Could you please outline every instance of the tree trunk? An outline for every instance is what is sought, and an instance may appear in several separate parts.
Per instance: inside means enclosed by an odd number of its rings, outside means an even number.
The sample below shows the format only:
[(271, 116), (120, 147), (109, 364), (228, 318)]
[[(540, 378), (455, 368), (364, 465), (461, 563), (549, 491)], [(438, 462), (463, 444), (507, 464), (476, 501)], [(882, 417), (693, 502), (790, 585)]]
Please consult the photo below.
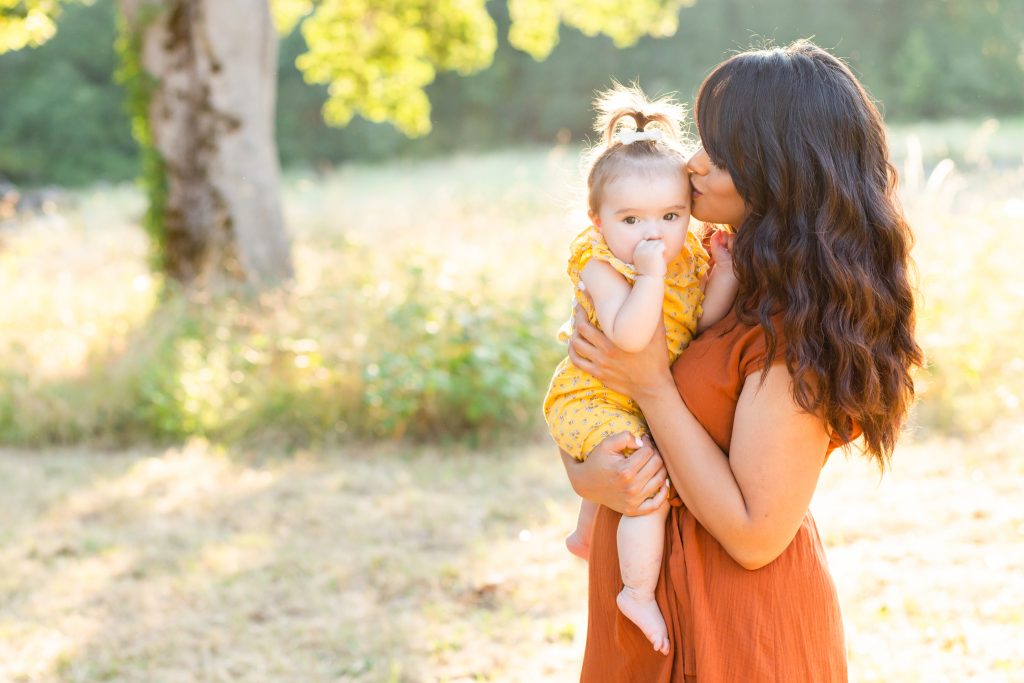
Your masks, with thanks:
[(292, 275), (289, 241), (285, 232), (280, 197), (278, 160), (274, 132), (276, 85), (277, 39), (267, 0), (118, 0), (128, 30), (141, 32), (140, 68), (156, 81), (147, 113), (154, 146), (166, 168), (166, 200), (162, 220), (166, 274), (186, 284), (206, 284), (228, 278), (265, 288)]

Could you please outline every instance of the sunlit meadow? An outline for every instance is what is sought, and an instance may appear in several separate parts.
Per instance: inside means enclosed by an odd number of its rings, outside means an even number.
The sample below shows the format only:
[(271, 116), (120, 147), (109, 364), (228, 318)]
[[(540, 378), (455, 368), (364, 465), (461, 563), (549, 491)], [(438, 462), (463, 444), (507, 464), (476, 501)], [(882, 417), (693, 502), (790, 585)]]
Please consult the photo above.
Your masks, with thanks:
[[(297, 272), (292, 288), (248, 302), (225, 294), (184, 300), (149, 273), (139, 220), (144, 200), (132, 187), (108, 187), (73, 193), (45, 212), (0, 223), (0, 379), (0, 437), (11, 446), (0, 455), (0, 681), (575, 681), (585, 630), (586, 568), (560, 546), (576, 503), (538, 423), (538, 400), (560, 351), (552, 337), (569, 304), (563, 271), (567, 240), (581, 226), (576, 149), (557, 147), (290, 175), (284, 192)], [(915, 231), (920, 287), (919, 333), (930, 363), (919, 377), (920, 401), (891, 472), (884, 477), (853, 456), (828, 463), (814, 505), (843, 603), (853, 681), (1010, 681), (1024, 679), (1023, 507), (1024, 348), (1018, 337), (1024, 309), (1024, 125), (967, 122), (943, 127), (914, 126), (893, 131), (894, 156), (903, 176), (902, 198)]]

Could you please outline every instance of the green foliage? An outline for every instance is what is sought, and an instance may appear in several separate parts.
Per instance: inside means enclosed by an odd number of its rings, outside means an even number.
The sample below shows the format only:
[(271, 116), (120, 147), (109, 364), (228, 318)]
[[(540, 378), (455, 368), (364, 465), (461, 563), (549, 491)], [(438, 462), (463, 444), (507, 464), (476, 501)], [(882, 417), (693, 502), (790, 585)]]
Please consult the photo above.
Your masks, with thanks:
[(61, 14), (62, 5), (77, 2), (86, 2), (90, 0), (0, 0), (0, 53), (12, 50), (19, 50), (26, 47), (37, 47), (52, 38), (56, 31), (55, 19)]
[(156, 272), (165, 272), (166, 260), (166, 233), (164, 220), (167, 198), (167, 180), (166, 165), (155, 144), (149, 113), (150, 103), (158, 82), (142, 68), (141, 60), (142, 42), (142, 28), (154, 20), (159, 9), (149, 4), (136, 20), (137, 25), (129, 26), (126, 19), (120, 14), (117, 19), (117, 36), (114, 46), (120, 62), (114, 76), (125, 92), (124, 108), (130, 116), (132, 134), (138, 144), (141, 166), (139, 181), (148, 200), (143, 225), (150, 239), (151, 257), (151, 268)]
[[(592, 94), (611, 81), (639, 79), (647, 91), (677, 91), (688, 100), (709, 68), (728, 53), (771, 38), (780, 43), (808, 35), (849, 61), (892, 122), (954, 116), (1008, 116), (1024, 110), (1024, 4), (1002, 0), (925, 0), (913, 3), (879, 0), (851, 4), (834, 0), (752, 0), (748, 3), (708, 0), (671, 14), (675, 26), (652, 8), (678, 7), (681, 3), (585, 3), (609, 31), (625, 30), (639, 21), (652, 32), (676, 30), (670, 39), (641, 38), (631, 47), (619, 50), (608, 36), (589, 37), (573, 26), (593, 30), (573, 8), (577, 1), (497, 0), (468, 3), (446, 23), (436, 17), (450, 5), (428, 3), (411, 44), (400, 41), (401, 30), (379, 17), (396, 42), (381, 43), (377, 33), (359, 30), (358, 42), (346, 44), (339, 33), (370, 3), (314, 3), (310, 0), (272, 0), (280, 30), (303, 24), (283, 38), (279, 58), (277, 142), (284, 165), (325, 167), (347, 160), (444, 154), (453, 149), (477, 149), (585, 137), (590, 132)], [(69, 5), (61, 17), (57, 36), (43, 47), (0, 55), (0, 90), (6, 97), (0, 112), (0, 174), (20, 184), (58, 183), (71, 185), (131, 178), (140, 166), (139, 153), (131, 139), (129, 118), (119, 109), (120, 90), (110, 77), (116, 67), (113, 0), (95, 0), (94, 6)], [(431, 135), (410, 140), (391, 126), (372, 123), (367, 118), (388, 119), (389, 108), (401, 105), (410, 130), (432, 129)], [(405, 62), (417, 64), (409, 74), (420, 74), (419, 84), (385, 75)], [(296, 63), (302, 57), (318, 65), (318, 83), (306, 83)], [(358, 90), (373, 85), (372, 116), (357, 106)], [(339, 130), (323, 123), (325, 106), (349, 124)], [(447, 53), (430, 46), (446, 31), (452, 35)], [(356, 65), (354, 46), (376, 53)], [(427, 18), (442, 26), (424, 33)], [(460, 73), (488, 65), (492, 66), (466, 77)], [(542, 64), (533, 58), (551, 52)], [(308, 46), (304, 34), (316, 35)]]
[(508, 429), (525, 426), (535, 421), (540, 392), (562, 351), (553, 341), (547, 301), (538, 295), (524, 295), (509, 303), (496, 293), (486, 278), (481, 277), (467, 294), (438, 285), (438, 270), (419, 256), (403, 265), (396, 289), (389, 290), (373, 308), (384, 314), (372, 327), (390, 331), (367, 344), (368, 362), (363, 366), (364, 402), (370, 433), (377, 436), (407, 435), (419, 438), (440, 438), (471, 435), (474, 439), (487, 438)]
[(296, 63), (309, 82), (329, 84), (329, 96), (324, 108), (325, 120), (343, 127), (357, 111), (371, 121), (390, 120), (408, 136), (422, 135), (429, 131), (429, 103), (422, 88), (434, 80), (437, 70), (454, 70), (466, 75), (490, 64), (496, 43), (495, 27), (484, 6), (485, 0), (323, 0), (301, 27), (309, 50)]
[(270, 5), (275, 25), (278, 31), (283, 37), (291, 33), (299, 22), (312, 11), (314, 4), (313, 0), (270, 0)]
[(499, 296), (485, 279), (468, 289), (451, 290), (444, 285), (439, 260), (410, 252), (389, 263), (365, 257), (361, 248), (345, 244), (332, 254), (344, 276), (333, 289), (300, 299), (281, 293), (254, 302), (226, 293), (196, 301), (167, 288), (160, 304), (118, 352), (96, 355), (83, 376), (46, 382), (13, 367), (3, 368), (0, 396), (0, 442), (27, 445), (96, 441), (127, 444), (141, 440), (173, 441), (196, 435), (226, 443), (272, 437), (287, 444), (303, 444), (355, 437), (391, 437), (478, 442), (538, 425), (546, 379), (564, 350), (554, 341), (549, 299), (528, 292), (511, 298)]
[[(486, 0), (373, 0), (323, 0), (301, 26), (309, 51), (298, 58), (297, 65), (309, 82), (329, 84), (329, 95), (323, 111), (328, 124), (344, 127), (357, 112), (373, 122), (391, 121), (407, 136), (420, 136), (430, 131), (430, 102), (424, 88), (435, 80), (438, 71), (454, 71), (464, 76), (489, 66), (496, 48), (495, 24), (485, 8)], [(539, 60), (545, 58), (557, 43), (559, 22), (564, 22), (591, 36), (603, 33), (611, 37), (619, 48), (635, 43), (641, 35), (670, 36), (676, 29), (679, 8), (695, 0), (645, 0), (630, 3), (571, 0), (509, 0), (513, 22), (509, 40)]]
[[(322, 108), (328, 96), (327, 86), (306, 84), (295, 64), (295, 59), (307, 49), (301, 32), (296, 31), (281, 40), (279, 51), (278, 93), (276, 114), (278, 145), (282, 165), (286, 167), (303, 166), (321, 168), (331, 165), (342, 159), (380, 159), (392, 156), (409, 144), (407, 138), (391, 126), (375, 124), (356, 116), (344, 130), (328, 127), (323, 120)], [(422, 142), (430, 141), (433, 135), (418, 139)]]
[(628, 47), (645, 35), (660, 37), (672, 36), (678, 28), (678, 17), (680, 8), (693, 5), (697, 0), (639, 0), (628, 4), (614, 0), (563, 0), (557, 3), (550, 0), (509, 0), (509, 13), (512, 21), (509, 36), (510, 44), (528, 53), (540, 62), (551, 53), (558, 41), (560, 22), (575, 27), (588, 37), (604, 34), (611, 38), (618, 49)]
[[(512, 0), (489, 3), (489, 9), (508, 44), (540, 60), (553, 56), (543, 67), (533, 67), (513, 51), (497, 48), (496, 67), (476, 77), (479, 87), (448, 79), (428, 88), (445, 71), (456, 70), (464, 76), (489, 62), (493, 47), (493, 24), (477, 3), (458, 5), (476, 18), (453, 29), (436, 18), (452, 9), (447, 3), (436, 4), (431, 15), (409, 0), (393, 0), (385, 7), (350, 1), (342, 12), (332, 3), (322, 3), (303, 26), (309, 49), (296, 63), (309, 81), (331, 84), (324, 114), (331, 125), (346, 125), (356, 112), (373, 121), (391, 120), (408, 136), (430, 131), (430, 103), (473, 115), (476, 104), (492, 120), (512, 109), (514, 115), (528, 115), (533, 101), (565, 106), (570, 95), (582, 90), (588, 103), (593, 90), (607, 86), (609, 75), (665, 83), (669, 89), (692, 91), (715, 61), (763, 36), (781, 43), (809, 35), (847, 59), (861, 72), (873, 93), (905, 117), (959, 114), (994, 107), (993, 113), (1006, 113), (1024, 106), (1024, 64), (1019, 47), (1024, 39), (1024, 7), (1018, 3), (933, 0), (910, 4), (894, 0), (874, 0), (868, 6), (804, 0), (696, 3), (692, 0), (646, 0), (631, 3), (573, 0)], [(475, 37), (480, 43), (455, 64), (431, 55), (431, 40), (466, 49)], [(561, 128), (586, 131), (587, 111), (565, 118), (558, 129), (530, 130), (531, 139), (548, 139)], [(571, 40), (553, 55), (562, 23), (580, 32), (566, 31), (567, 37), (608, 35), (611, 41)], [(439, 126), (463, 134), (466, 121), (438, 112)]]
[(136, 173), (135, 148), (130, 135), (128, 119), (121, 107), (122, 93), (112, 77), (118, 63), (112, 47), (114, 39), (114, 9), (112, 0), (100, 0), (93, 6), (70, 5), (61, 15), (57, 37), (36, 50), (23, 50), (0, 55), (0, 90), (4, 95), (0, 115), (0, 175), (22, 184), (53, 183), (79, 185), (102, 179), (116, 181), (130, 178)]
[(985, 2), (922, 2), (914, 22), (900, 37), (901, 43), (896, 52), (895, 73), (902, 78), (890, 99), (899, 107), (926, 118), (964, 114), (976, 110), (980, 101), (997, 112), (1019, 110), (1024, 99), (1024, 3), (989, 0)]

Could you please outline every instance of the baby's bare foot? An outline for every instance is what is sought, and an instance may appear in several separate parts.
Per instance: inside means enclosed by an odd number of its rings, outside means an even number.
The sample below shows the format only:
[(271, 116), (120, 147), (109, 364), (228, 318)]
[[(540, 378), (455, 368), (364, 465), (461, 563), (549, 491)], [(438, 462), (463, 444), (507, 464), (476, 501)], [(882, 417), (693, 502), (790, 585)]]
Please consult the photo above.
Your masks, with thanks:
[(623, 614), (639, 627), (644, 634), (650, 641), (655, 650), (665, 655), (669, 654), (669, 641), (666, 624), (658, 606), (652, 594), (643, 597), (626, 585), (618, 595), (616, 600), (618, 607)]
[(588, 539), (578, 530), (576, 530), (566, 538), (565, 542), (568, 550), (573, 554), (585, 560), (589, 561), (590, 544)]

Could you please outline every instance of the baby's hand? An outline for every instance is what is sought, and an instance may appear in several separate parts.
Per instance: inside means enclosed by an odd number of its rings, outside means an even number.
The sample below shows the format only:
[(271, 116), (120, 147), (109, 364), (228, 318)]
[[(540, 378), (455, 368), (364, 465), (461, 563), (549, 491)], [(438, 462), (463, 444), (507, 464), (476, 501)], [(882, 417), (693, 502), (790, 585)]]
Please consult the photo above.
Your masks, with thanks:
[(718, 230), (713, 233), (710, 240), (709, 250), (714, 260), (716, 266), (721, 266), (727, 268), (732, 268), (732, 249), (735, 236), (722, 230)]
[(664, 254), (665, 246), (663, 240), (642, 240), (636, 245), (633, 257), (633, 262), (639, 274), (658, 277), (664, 277), (667, 270)]

